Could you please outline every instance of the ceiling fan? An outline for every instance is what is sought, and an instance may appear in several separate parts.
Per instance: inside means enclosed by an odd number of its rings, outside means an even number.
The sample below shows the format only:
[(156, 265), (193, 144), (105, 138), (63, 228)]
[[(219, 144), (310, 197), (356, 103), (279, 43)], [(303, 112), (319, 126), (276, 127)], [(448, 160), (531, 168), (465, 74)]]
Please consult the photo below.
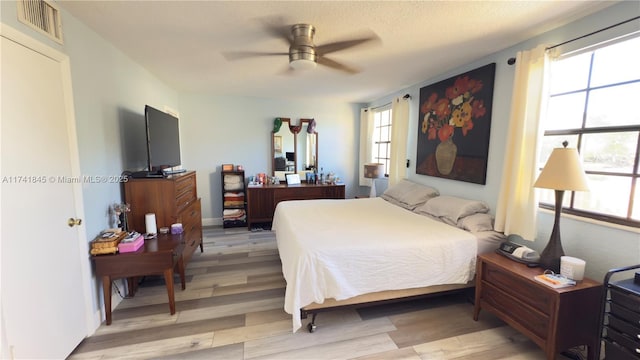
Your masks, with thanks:
[(379, 40), (378, 36), (374, 34), (358, 38), (330, 43), (323, 45), (316, 46), (313, 41), (316, 29), (313, 25), (307, 24), (297, 24), (290, 26), (282, 26), (266, 24), (266, 28), (271, 34), (284, 40), (289, 46), (289, 52), (254, 52), (250, 51), (228, 52), (222, 54), (229, 60), (235, 60), (249, 57), (260, 56), (270, 56), (289, 55), (289, 71), (294, 70), (314, 69), (318, 64), (337, 70), (352, 74), (360, 72), (357, 68), (341, 63), (326, 57), (327, 54), (335, 52), (370, 42)]

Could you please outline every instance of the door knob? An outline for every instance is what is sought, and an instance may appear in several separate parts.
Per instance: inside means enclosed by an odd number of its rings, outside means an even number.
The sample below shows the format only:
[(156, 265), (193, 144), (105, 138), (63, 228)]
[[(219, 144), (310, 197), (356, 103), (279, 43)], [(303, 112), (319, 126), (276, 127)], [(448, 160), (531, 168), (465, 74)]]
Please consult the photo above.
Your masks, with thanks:
[(82, 223), (82, 219), (79, 219), (69, 218), (67, 223), (69, 227), (78, 226), (80, 226)]

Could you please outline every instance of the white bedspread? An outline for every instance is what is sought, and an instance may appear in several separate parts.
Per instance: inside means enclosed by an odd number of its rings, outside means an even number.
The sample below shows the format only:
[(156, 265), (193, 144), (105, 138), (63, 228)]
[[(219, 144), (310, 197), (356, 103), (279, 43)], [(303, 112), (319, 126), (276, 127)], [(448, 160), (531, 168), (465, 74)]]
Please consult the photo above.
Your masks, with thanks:
[(462, 284), (471, 280), (474, 274), (477, 251), (476, 237), (470, 233), (401, 208), (380, 198), (364, 199), (292, 201), (280, 202), (275, 211), (272, 228), (275, 232), (286, 284), (285, 311), (292, 315), (294, 333), (301, 327), (300, 308), (312, 303), (321, 303), (328, 298), (340, 300), (371, 292), (404, 289), (442, 284)]

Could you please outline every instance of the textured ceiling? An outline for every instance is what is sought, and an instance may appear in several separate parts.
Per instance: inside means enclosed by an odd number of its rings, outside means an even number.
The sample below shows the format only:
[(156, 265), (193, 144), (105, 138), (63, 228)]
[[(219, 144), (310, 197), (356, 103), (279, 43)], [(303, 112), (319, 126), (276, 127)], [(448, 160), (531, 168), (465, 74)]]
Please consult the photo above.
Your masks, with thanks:
[[(609, 1), (548, 1), (293, 1), (57, 1), (61, 6), (148, 70), (178, 91), (224, 95), (298, 99), (337, 100), (351, 102), (367, 102), (423, 81), (596, 11), (616, 3)], [(287, 24), (308, 23), (316, 27), (315, 45), (348, 39), (373, 31), (380, 39), (379, 43), (349, 49), (331, 54), (331, 59), (359, 68), (362, 72), (351, 75), (320, 66), (313, 70), (285, 74), (289, 61), (286, 55), (253, 58), (229, 61), (221, 53), (231, 51), (288, 52), (288, 44), (264, 31), (263, 23), (279, 19)]]

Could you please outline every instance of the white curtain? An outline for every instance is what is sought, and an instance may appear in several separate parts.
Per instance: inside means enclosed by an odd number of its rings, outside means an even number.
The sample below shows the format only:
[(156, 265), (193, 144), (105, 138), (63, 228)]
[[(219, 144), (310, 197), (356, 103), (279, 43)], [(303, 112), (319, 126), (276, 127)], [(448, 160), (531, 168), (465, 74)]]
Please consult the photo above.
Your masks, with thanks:
[(536, 236), (536, 218), (538, 202), (533, 186), (538, 172), (538, 142), (542, 134), (540, 127), (540, 117), (544, 115), (543, 109), (546, 109), (547, 89), (546, 91), (548, 66), (549, 59), (543, 44), (532, 50), (518, 52), (516, 58), (516, 64), (511, 108), (503, 168), (501, 186), (496, 210), (495, 229), (506, 234), (517, 234), (528, 240), (533, 240)]
[(392, 101), (392, 119), (391, 142), (388, 185), (391, 186), (406, 177), (407, 144), (409, 115), (409, 100), (398, 97)]
[(369, 108), (362, 108), (360, 114), (360, 138), (359, 161), (359, 186), (371, 186), (371, 180), (364, 177), (364, 164), (372, 162), (372, 146), (374, 126), (374, 120), (373, 111)]

